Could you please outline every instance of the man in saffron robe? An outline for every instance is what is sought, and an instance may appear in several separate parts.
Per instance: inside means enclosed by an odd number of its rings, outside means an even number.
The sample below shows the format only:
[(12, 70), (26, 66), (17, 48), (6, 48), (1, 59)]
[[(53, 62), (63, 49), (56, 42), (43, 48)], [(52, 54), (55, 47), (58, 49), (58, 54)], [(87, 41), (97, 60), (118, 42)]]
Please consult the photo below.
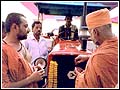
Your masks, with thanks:
[(26, 19), (27, 18), (23, 15), (18, 13), (11, 13), (7, 16), (5, 24), (7, 33), (6, 37), (3, 39), (2, 46), (2, 88), (36, 88), (38, 87), (37, 82), (41, 80), (43, 80), (42, 79), (44, 75), (44, 70), (41, 70), (41, 68), (37, 66), (32, 69), (32, 68), (27, 60), (26, 61), (24, 57), (21, 53), (20, 50), (22, 50), (22, 46), (20, 42), (20, 40), (26, 39), (27, 37), (27, 31), (28, 25)]
[(105, 8), (105, 9), (98, 10), (91, 13), (86, 16), (86, 22), (88, 29), (89, 33), (91, 34), (91, 38), (96, 45), (98, 45), (97, 49), (96, 49), (90, 57), (84, 55), (80, 55), (75, 58), (75, 63), (79, 63), (84, 61), (87, 60), (88, 60), (86, 66), (85, 70), (84, 70), (81, 72), (78, 71), (76, 67), (75, 69), (77, 77), (76, 75), (76, 78), (75, 87), (78, 88), (115, 88), (115, 87), (118, 82), (118, 41), (117, 37), (112, 34), (111, 25), (111, 21), (110, 17), (109, 10)]

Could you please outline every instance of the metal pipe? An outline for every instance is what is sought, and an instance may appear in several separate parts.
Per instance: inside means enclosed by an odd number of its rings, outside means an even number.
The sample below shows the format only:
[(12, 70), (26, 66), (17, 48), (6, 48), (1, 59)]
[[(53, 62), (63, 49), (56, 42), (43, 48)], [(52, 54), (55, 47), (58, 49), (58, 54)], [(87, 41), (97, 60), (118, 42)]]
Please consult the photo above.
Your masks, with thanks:
[(84, 2), (83, 11), (82, 21), (81, 25), (82, 27), (81, 28), (86, 30), (87, 29), (85, 20), (87, 13), (87, 2)]
[(87, 30), (87, 28), (85, 20), (87, 13), (87, 2), (84, 2), (83, 10), (83, 14), (81, 20), (81, 30)]
[(87, 29), (88, 31), (85, 20), (87, 12), (87, 2), (84, 2), (83, 11), (83, 13), (81, 25), (81, 33), (80, 37), (81, 45), (81, 50), (86, 51), (87, 45), (87, 38), (88, 40)]

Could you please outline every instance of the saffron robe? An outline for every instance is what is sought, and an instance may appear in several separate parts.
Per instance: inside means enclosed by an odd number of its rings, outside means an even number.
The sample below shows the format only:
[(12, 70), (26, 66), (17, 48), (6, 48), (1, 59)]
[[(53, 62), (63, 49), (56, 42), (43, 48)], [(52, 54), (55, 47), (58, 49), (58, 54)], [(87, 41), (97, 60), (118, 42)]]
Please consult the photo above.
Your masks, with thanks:
[[(31, 69), (30, 65), (27, 60), (25, 60), (23, 56), (12, 47), (10, 45), (3, 43), (2, 44), (2, 88), (8, 88), (10, 83), (15, 82), (22, 80), (26, 78), (32, 74), (32, 67)], [(32, 83), (28, 85), (23, 88), (36, 88), (38, 87), (37, 83)]]
[(115, 86), (118, 82), (118, 42), (117, 37), (112, 38), (111, 40), (107, 40), (102, 43), (95, 51), (89, 59), (88, 61), (85, 69), (84, 72), (78, 73), (77, 78), (76, 76), (75, 87), (78, 88), (115, 88)]

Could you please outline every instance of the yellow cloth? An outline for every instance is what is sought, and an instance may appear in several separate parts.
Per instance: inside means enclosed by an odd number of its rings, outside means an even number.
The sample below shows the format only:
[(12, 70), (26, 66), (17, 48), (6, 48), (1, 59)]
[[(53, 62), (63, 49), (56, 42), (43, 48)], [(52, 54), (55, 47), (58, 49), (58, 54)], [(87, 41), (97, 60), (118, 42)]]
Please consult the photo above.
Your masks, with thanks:
[(118, 41), (116, 37), (114, 38), (110, 39), (112, 40), (107, 40), (103, 42), (103, 44), (99, 47), (97, 49), (92, 55), (88, 61), (84, 72), (78, 74), (76, 78), (75, 87), (78, 88), (114, 88), (115, 86), (118, 82)]
[[(12, 47), (8, 45), (3, 43), (2, 46), (2, 88), (8, 88), (10, 83), (19, 81), (23, 79), (24, 79), (32, 74), (32, 70), (28, 63), (29, 62), (25, 60), (21, 54), (20, 54)], [(32, 83), (26, 86), (24, 87), (27, 88), (33, 88), (38, 87), (37, 83)]]
[(86, 16), (86, 22), (88, 29), (93, 29), (100, 26), (112, 23), (111, 20), (109, 11), (106, 7), (105, 9), (98, 10), (91, 13)]

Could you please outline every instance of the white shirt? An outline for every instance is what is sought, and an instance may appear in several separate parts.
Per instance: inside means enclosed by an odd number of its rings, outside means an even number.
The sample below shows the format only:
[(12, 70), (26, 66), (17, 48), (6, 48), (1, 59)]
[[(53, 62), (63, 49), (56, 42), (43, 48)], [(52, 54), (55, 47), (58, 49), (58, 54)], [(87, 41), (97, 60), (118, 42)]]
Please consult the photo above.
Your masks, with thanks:
[(31, 64), (34, 65), (35, 58), (36, 59), (40, 57), (45, 58), (43, 59), (47, 59), (48, 53), (48, 49), (47, 42), (44, 37), (40, 36), (40, 38), (38, 42), (32, 34), (29, 38), (24, 41), (24, 44), (26, 48), (27, 48), (30, 53), (32, 57), (32, 59)]

